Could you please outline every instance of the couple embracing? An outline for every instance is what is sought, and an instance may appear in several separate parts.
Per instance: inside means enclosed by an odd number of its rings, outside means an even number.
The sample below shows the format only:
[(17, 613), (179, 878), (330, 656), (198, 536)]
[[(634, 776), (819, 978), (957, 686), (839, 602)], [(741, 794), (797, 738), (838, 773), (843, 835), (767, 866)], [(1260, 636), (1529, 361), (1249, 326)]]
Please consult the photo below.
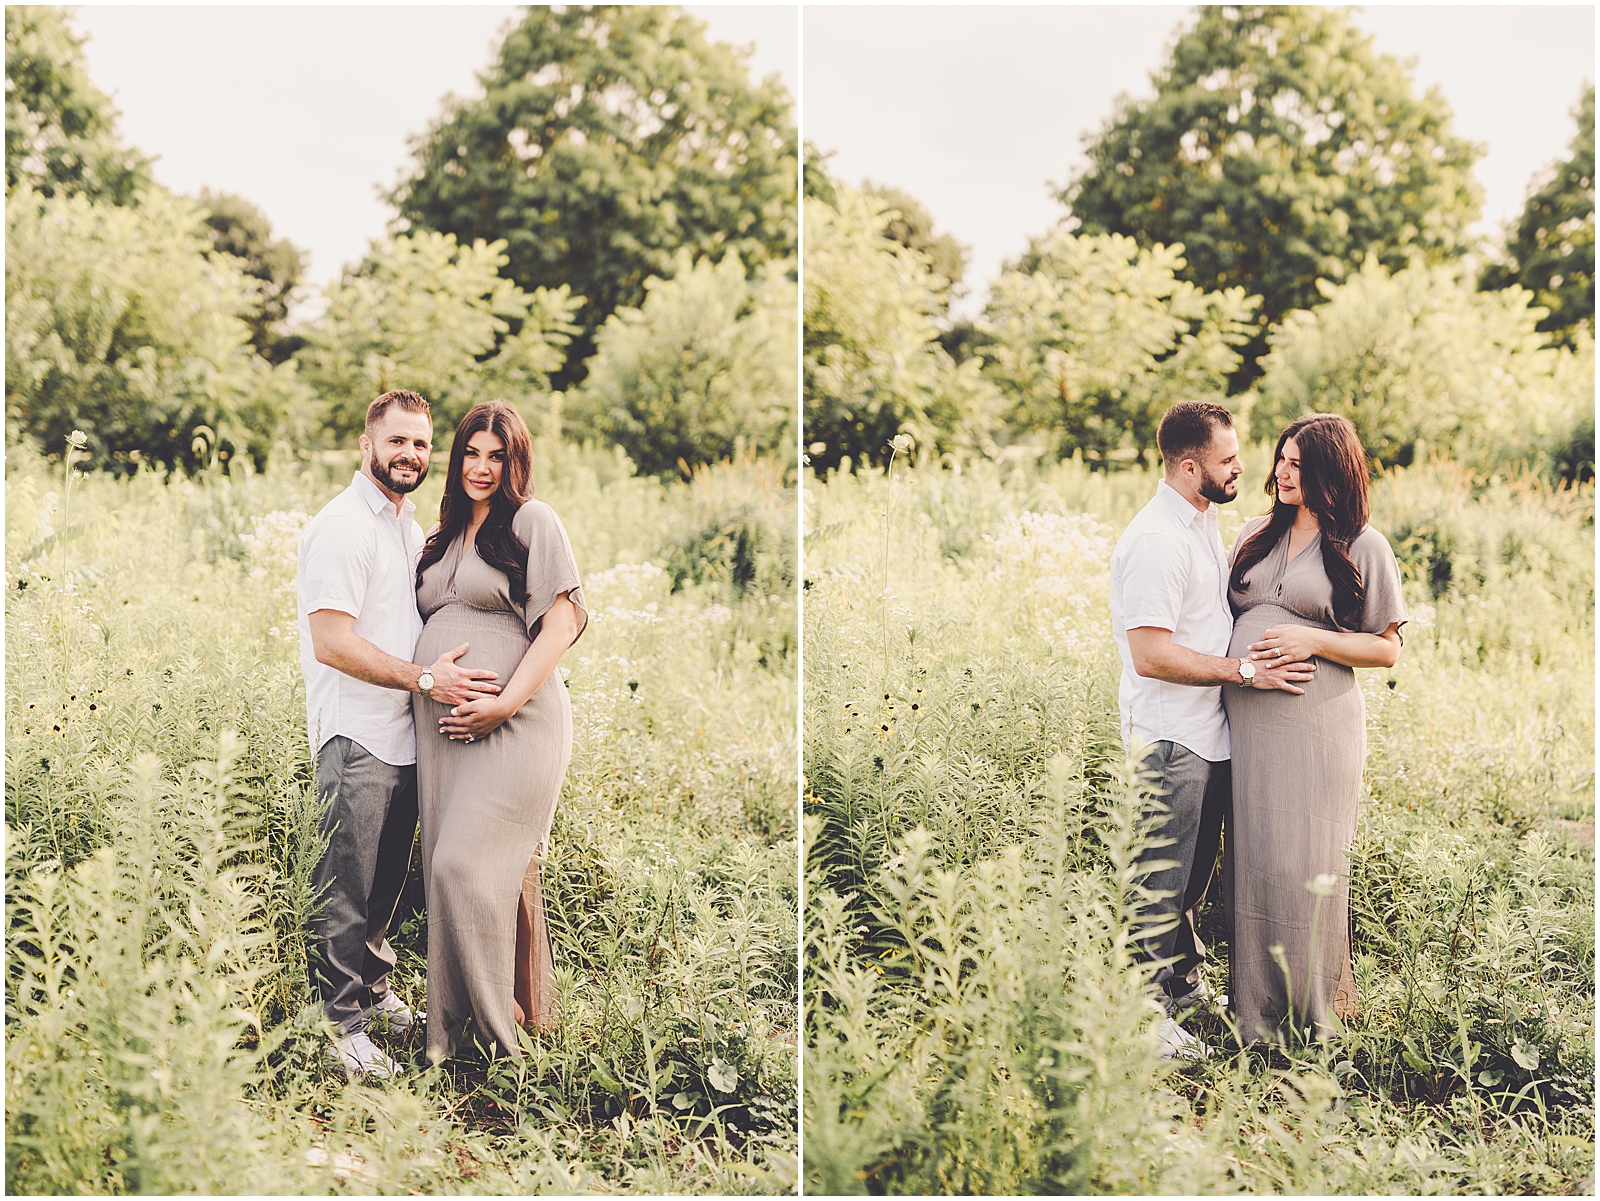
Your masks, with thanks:
[(1140, 945), (1169, 1014), (1157, 1032), (1167, 1057), (1203, 1057), (1209, 1050), (1179, 1024), (1182, 1013), (1209, 995), (1201, 973), (1207, 952), (1194, 924), (1226, 830), (1223, 889), (1230, 930), (1229, 1007), (1243, 1039), (1273, 1040), (1292, 1031), (1327, 1038), (1355, 1003), (1350, 963), (1347, 849), (1355, 836), (1365, 750), (1364, 706), (1353, 668), (1394, 666), (1405, 620), (1397, 562), (1384, 536), (1369, 525), (1366, 457), (1352, 424), (1341, 416), (1313, 413), (1290, 424), (1279, 437), (1266, 490), (1275, 499), (1270, 514), (1246, 520), (1231, 553), (1224, 550), (1214, 506), (1234, 500), (1241, 468), (1231, 414), (1219, 405), (1189, 401), (1166, 412), (1156, 436), (1165, 471), (1154, 499), (1129, 523), (1111, 559), (1111, 607), (1123, 667), (1119, 695), (1123, 740), (1130, 750), (1147, 747), (1142, 770), (1167, 808), (1158, 838), (1172, 841), (1144, 855), (1171, 864), (1145, 878), (1161, 898), (1149, 912), (1158, 919)]
[(298, 610), (309, 731), (327, 845), (313, 872), (321, 907), (307, 928), (312, 983), (337, 1036), (330, 1055), (347, 1077), (392, 1075), (399, 1066), (370, 1039), (369, 1028), (409, 1029), (416, 1017), (389, 985), (396, 957), (388, 942), (419, 827), (427, 912), (427, 1053), (433, 1061), (451, 1055), (468, 1033), (487, 1049), (519, 1056), (518, 1024), (547, 1028), (554, 1021), (553, 962), (537, 875), (572, 746), (571, 706), (556, 665), (588, 621), (576, 565), (566, 531), (550, 506), (532, 498), (530, 431), (513, 407), (496, 401), (474, 407), (455, 430), (438, 523), (425, 538), (408, 497), (426, 478), (434, 430), (427, 400), (412, 391), (389, 391), (372, 401), (365, 418), (360, 472), (306, 527), (299, 546)]

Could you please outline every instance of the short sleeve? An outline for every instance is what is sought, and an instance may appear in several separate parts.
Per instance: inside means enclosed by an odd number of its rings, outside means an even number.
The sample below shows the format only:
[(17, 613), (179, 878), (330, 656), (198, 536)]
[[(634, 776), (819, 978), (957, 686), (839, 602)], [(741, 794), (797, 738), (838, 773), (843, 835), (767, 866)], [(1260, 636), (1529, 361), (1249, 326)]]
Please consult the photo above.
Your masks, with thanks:
[(299, 598), (303, 615), (323, 610), (335, 610), (359, 618), (371, 577), (376, 551), (374, 531), (363, 524), (331, 514), (309, 525), (302, 538), (299, 549)]
[(1147, 532), (1138, 535), (1126, 546), (1120, 578), (1122, 612), (1126, 629), (1149, 627), (1176, 630), (1188, 581), (1188, 557), (1161, 533)]
[(525, 621), (530, 637), (536, 637), (540, 621), (561, 594), (566, 593), (578, 612), (578, 630), (574, 642), (587, 626), (588, 613), (583, 596), (576, 562), (568, 536), (559, 518), (551, 507), (537, 500), (530, 500), (519, 510), (513, 523), (513, 530), (528, 547), (527, 576), (528, 599), (524, 606)]
[(1369, 525), (1350, 547), (1350, 558), (1360, 573), (1366, 591), (1361, 620), (1361, 630), (1379, 635), (1393, 623), (1405, 623), (1408, 619), (1403, 600), (1400, 573), (1395, 555), (1385, 537)]

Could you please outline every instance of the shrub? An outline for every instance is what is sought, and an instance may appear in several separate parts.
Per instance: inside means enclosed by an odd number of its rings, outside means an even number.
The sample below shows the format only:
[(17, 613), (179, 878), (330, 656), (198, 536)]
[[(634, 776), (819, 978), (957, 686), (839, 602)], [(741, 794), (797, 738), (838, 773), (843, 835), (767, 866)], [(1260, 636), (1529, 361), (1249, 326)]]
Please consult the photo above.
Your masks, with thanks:
[(716, 265), (706, 258), (694, 263), (682, 252), (670, 279), (650, 278), (642, 308), (620, 308), (602, 326), (584, 384), (568, 400), (568, 414), (579, 436), (597, 436), (622, 447), (643, 472), (656, 475), (687, 474), (699, 466), (748, 452), (792, 459), (794, 440), (795, 328), (794, 281), (781, 264), (750, 282), (737, 256), (729, 255)]
[(1387, 467), (1426, 459), (1429, 448), (1485, 470), (1521, 461), (1546, 468), (1593, 406), (1594, 360), (1592, 341), (1581, 337), (1576, 351), (1547, 348), (1536, 326), (1544, 311), (1529, 306), (1530, 294), (1516, 287), (1480, 293), (1461, 268), (1413, 265), (1391, 275), (1372, 261), (1338, 287), (1318, 282), (1328, 301), (1312, 311), (1292, 313), (1272, 335), (1253, 422), (1262, 437), (1308, 411), (1338, 412), (1352, 419), (1372, 460)]
[(7, 198), (7, 292), (6, 359), (8, 444), (29, 436), (37, 446), (56, 447), (72, 429), (86, 432), (89, 465), (134, 473), (143, 461), (188, 471), (244, 454), (263, 467), (272, 441), (301, 419), (306, 393), (289, 365), (275, 369), (252, 353), (245, 316), (254, 311), (256, 286), (229, 256), (206, 256), (211, 247), (200, 210), (155, 188), (141, 194), (137, 207), (120, 207), (79, 196), (45, 198), (22, 187)]

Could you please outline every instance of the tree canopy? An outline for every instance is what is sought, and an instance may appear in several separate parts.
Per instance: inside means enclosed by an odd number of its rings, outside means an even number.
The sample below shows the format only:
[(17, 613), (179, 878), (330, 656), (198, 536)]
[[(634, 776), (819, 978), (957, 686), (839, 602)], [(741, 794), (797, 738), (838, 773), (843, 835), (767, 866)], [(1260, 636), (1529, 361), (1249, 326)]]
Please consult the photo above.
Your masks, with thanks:
[(1594, 86), (1588, 87), (1575, 112), (1578, 129), (1566, 160), (1554, 164), (1543, 184), (1531, 193), (1506, 247), (1508, 262), (1492, 264), (1483, 272), (1482, 287), (1493, 290), (1517, 284), (1534, 294), (1535, 302), (1549, 310), (1537, 327), (1557, 344), (1575, 346), (1579, 329), (1594, 337), (1595, 199)]
[(957, 365), (939, 344), (935, 314), (943, 312), (942, 279), (933, 273), (925, 255), (885, 235), (892, 211), (884, 200), (832, 181), (833, 205), (813, 196), (805, 200), (806, 246), (804, 305), (804, 396), (805, 436), (812, 466), (820, 470), (836, 468), (847, 455), (855, 463), (880, 462), (888, 457), (887, 442), (901, 431), (913, 435), (922, 454), (986, 445), (996, 400), (994, 389), (979, 375), (980, 360)]
[(1033, 241), (1023, 258), (996, 281), (978, 331), (985, 374), (1011, 402), (1005, 421), (1014, 431), (1047, 431), (1062, 452), (1082, 451), (1088, 459), (1103, 461), (1115, 453), (1153, 450), (1159, 418), (1175, 399), (1224, 401), (1229, 374), (1239, 367), (1237, 347), (1250, 337), (1256, 300), (1237, 287), (1210, 293), (1177, 277), (1185, 263), (1176, 249), (1159, 246), (1144, 250), (1122, 235), (1077, 236), (1060, 229)]
[(508, 274), (521, 288), (565, 287), (586, 301), (578, 316), (583, 328), (559, 382), (576, 382), (596, 330), (617, 307), (643, 305), (647, 277), (670, 277), (680, 248), (696, 259), (736, 254), (752, 274), (768, 261), (793, 257), (796, 238), (795, 192), (797, 149), (790, 99), (776, 77), (753, 85), (739, 51), (707, 40), (702, 23), (677, 8), (660, 6), (535, 6), (506, 36), (491, 67), (482, 76), (483, 98), (453, 102), (415, 146), (416, 169), (391, 196), (402, 217), (416, 228), (452, 233), (462, 242), (504, 240)]
[(945, 282), (939, 290), (947, 305), (952, 293), (958, 292), (968, 264), (969, 250), (950, 234), (936, 231), (934, 219), (921, 201), (899, 188), (869, 182), (862, 185), (864, 194), (877, 198), (889, 206), (883, 235), (925, 256), (934, 274)]
[(83, 38), (71, 29), (61, 8), (17, 5), (6, 7), (6, 196), (23, 184), (42, 197), (79, 194), (120, 204), (132, 203), (135, 193), (150, 183), (148, 159), (121, 144), (116, 111), (109, 98), (90, 81), (82, 50)]
[(8, 442), (30, 434), (46, 449), (58, 449), (68, 431), (86, 432), (90, 462), (130, 473), (143, 461), (190, 469), (247, 450), (259, 465), (304, 400), (291, 364), (274, 369), (251, 350), (246, 316), (255, 311), (257, 286), (230, 256), (208, 256), (206, 228), (192, 203), (155, 188), (140, 194), (138, 205), (120, 206), (78, 195), (44, 197), (23, 184), (6, 203), (6, 365)]
[(487, 399), (524, 400), (549, 391), (549, 376), (562, 366), (575, 303), (565, 288), (524, 291), (498, 273), (505, 263), (504, 242), (460, 244), (452, 235), (420, 232), (375, 242), (366, 260), (325, 290), (329, 307), (306, 332), (307, 344), (297, 357), (302, 373), (326, 407), (324, 422), (333, 436), (349, 441), (359, 434), (370, 398), (391, 388), (415, 389), (431, 401), (436, 431), (450, 430), (473, 403)]
[(246, 274), (259, 283), (257, 310), (247, 318), (252, 331), (251, 340), (258, 353), (274, 364), (288, 360), (304, 343), (303, 338), (285, 333), (282, 328), (292, 291), (301, 281), (304, 269), (304, 252), (287, 239), (273, 239), (269, 218), (255, 205), (241, 196), (202, 190), (198, 198), (215, 252), (235, 257)]
[[(1061, 194), (1084, 233), (1122, 233), (1146, 246), (1182, 244), (1186, 279), (1210, 290), (1240, 286), (1264, 299), (1257, 319), (1264, 329), (1294, 309), (1310, 309), (1322, 301), (1318, 280), (1339, 282), (1371, 256), (1394, 272), (1416, 255), (1433, 262), (1457, 256), (1482, 201), (1470, 170), (1480, 148), (1452, 133), (1450, 109), (1437, 89), (1417, 98), (1403, 64), (1374, 50), (1344, 10), (1313, 6), (1207, 6), (1175, 41), (1168, 62), (1153, 78), (1157, 94), (1150, 101), (1121, 100), (1111, 121), (1087, 147), (1089, 165)], [(1253, 377), (1259, 337), (1234, 383), (1236, 389)]]

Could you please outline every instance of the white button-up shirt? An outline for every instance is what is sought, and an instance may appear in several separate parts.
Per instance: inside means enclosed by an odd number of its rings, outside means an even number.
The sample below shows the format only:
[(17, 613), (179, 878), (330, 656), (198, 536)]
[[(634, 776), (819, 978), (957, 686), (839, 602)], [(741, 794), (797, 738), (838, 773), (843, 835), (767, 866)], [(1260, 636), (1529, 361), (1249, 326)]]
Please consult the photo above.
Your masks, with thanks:
[(336, 610), (356, 617), (354, 633), (389, 654), (410, 662), (423, 626), (416, 604), (414, 572), (425, 539), (408, 498), (399, 510), (367, 476), (357, 473), (350, 487), (331, 500), (306, 526), (299, 544), (297, 589), (301, 663), (306, 686), (308, 733), (313, 755), (336, 734), (348, 737), (378, 759), (397, 767), (416, 763), (416, 741), (409, 693), (365, 682), (316, 661), (308, 617), (317, 610)]
[(1228, 565), (1213, 504), (1200, 511), (1163, 480), (1154, 498), (1131, 521), (1119, 539), (1110, 563), (1110, 598), (1113, 628), (1123, 665), (1118, 695), (1124, 745), (1170, 740), (1211, 762), (1230, 759), (1229, 733), (1219, 686), (1184, 686), (1136, 674), (1127, 635), (1130, 628), (1153, 627), (1171, 630), (1173, 643), (1217, 658), (1228, 654), (1233, 622), (1227, 598)]

